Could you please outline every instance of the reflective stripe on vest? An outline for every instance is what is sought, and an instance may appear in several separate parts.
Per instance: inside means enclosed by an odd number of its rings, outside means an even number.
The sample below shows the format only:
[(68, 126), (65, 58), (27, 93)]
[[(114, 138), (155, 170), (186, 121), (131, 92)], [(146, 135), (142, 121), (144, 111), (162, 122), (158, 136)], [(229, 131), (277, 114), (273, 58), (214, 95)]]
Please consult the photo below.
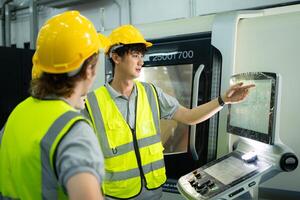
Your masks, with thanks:
[[(122, 172), (106, 172), (105, 176), (110, 178), (109, 179), (109, 180), (114, 181), (124, 180), (136, 177), (139, 173), (139, 169), (137, 168), (129, 170)], [(143, 172), (146, 174), (154, 170), (156, 170), (164, 167), (164, 160), (159, 160), (154, 162), (150, 164), (148, 164), (143, 166)]]
[(4, 126), (0, 131), (0, 146), (1, 148), (1, 144), (3, 133), (4, 133), (5, 125)]
[[(136, 160), (131, 130), (116, 106), (105, 87), (102, 87), (94, 92), (88, 94), (87, 105), (90, 114), (100, 142), (105, 159), (106, 177), (103, 183), (103, 190), (106, 195), (121, 198), (129, 198), (139, 193), (141, 186), (140, 172)], [(153, 189), (161, 186), (166, 181), (163, 155), (162, 153), (163, 149), (160, 138), (159, 115), (159, 111), (158, 102), (155, 90), (151, 84), (136, 82), (136, 86), (138, 94), (137, 108), (136, 113), (137, 141), (141, 157), (143, 172), (145, 176), (148, 188)], [(117, 142), (117, 139), (110, 140), (109, 137), (119, 137)], [(145, 118), (146, 122), (138, 121)], [(144, 131), (143, 126), (147, 127)], [(106, 117), (110, 116), (111, 120)], [(108, 133), (108, 128), (110, 132)]]
[[(43, 138), (40, 145), (41, 149), (41, 153), (42, 169), (42, 195), (43, 199), (58, 199), (57, 189), (58, 187), (58, 183), (56, 177), (53, 172), (53, 169), (51, 168), (52, 164), (50, 162), (49, 157), (51, 148), (54, 143), (54, 142), (58, 135), (66, 125), (67, 124), (73, 119), (79, 116), (81, 116), (81, 114), (73, 111), (68, 111), (59, 117), (52, 125), (49, 129), (45, 136)], [(48, 184), (51, 183), (51, 185)]]
[[(67, 199), (62, 188), (59, 184), (54, 171), (54, 157), (58, 144), (71, 127), (79, 120), (83, 120), (89, 123), (81, 114), (77, 112), (71, 107), (64, 102), (60, 101), (52, 101), (46, 102), (29, 97), (14, 110), (10, 116), (6, 125), (3, 136), (0, 157), (3, 156), (0, 165), (0, 200), (5, 199)], [(18, 155), (20, 151), (25, 155), (27, 159), (21, 162), (13, 157), (8, 157), (11, 155)], [(16, 150), (9, 148), (16, 141), (18, 145), (23, 144), (23, 140), (25, 143)], [(27, 116), (30, 126), (26, 127), (26, 124), (21, 123), (23, 118)], [(10, 164), (10, 159), (14, 159), (11, 162), (20, 163), (17, 165)], [(34, 128), (33, 125), (37, 118), (39, 121)], [(22, 185), (17, 191), (15, 185)], [(29, 109), (33, 112), (28, 114)], [(35, 188), (30, 186), (38, 186)], [(25, 134), (18, 134), (21, 132)], [(25, 158), (24, 156), (19, 158)]]

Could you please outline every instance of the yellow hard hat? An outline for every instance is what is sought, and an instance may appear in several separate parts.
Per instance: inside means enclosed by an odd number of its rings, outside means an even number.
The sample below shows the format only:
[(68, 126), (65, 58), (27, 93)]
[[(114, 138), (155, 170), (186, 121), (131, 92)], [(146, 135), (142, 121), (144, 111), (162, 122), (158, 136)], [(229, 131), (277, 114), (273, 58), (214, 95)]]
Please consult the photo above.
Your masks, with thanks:
[(108, 40), (103, 34), (98, 34), (92, 22), (82, 15), (77, 11), (68, 11), (61, 14), (54, 16), (45, 23), (40, 30), (38, 35), (35, 53), (32, 60), (33, 62), (32, 77), (36, 78), (40, 76), (41, 72), (45, 72), (57, 74), (62, 73), (70, 72), (78, 69), (85, 60), (93, 54), (99, 51), (99, 49), (104, 48), (110, 44)]
[(118, 45), (121, 44), (131, 44), (142, 43), (146, 45), (146, 47), (151, 47), (152, 45), (152, 43), (146, 41), (143, 36), (138, 29), (131, 25), (123, 25), (119, 27), (115, 29), (114, 29), (108, 37), (108, 38), (110, 41), (110, 45), (106, 47), (105, 53), (109, 53), (108, 52), (112, 46)]
[(39, 68), (35, 65), (33, 65), (32, 70), (32, 79), (35, 79), (40, 77), (42, 73), (43, 72), (39, 69), (41, 68)]

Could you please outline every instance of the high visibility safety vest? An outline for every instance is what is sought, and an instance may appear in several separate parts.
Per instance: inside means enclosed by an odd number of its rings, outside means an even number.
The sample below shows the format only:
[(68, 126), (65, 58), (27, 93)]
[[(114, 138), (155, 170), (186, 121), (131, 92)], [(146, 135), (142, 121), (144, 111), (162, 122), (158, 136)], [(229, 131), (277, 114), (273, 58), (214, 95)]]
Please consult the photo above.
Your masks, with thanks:
[(58, 182), (55, 170), (54, 156), (59, 143), (64, 136), (75, 123), (80, 120), (84, 120), (89, 123), (82, 115), (69, 105), (61, 100), (40, 100), (30, 97), (17, 106), (10, 115), (5, 127), (3, 136), (1, 141), (0, 164), (0, 199), (13, 199), (32, 200), (47, 199), (51, 200), (60, 199), (67, 199), (67, 196)]
[(140, 82), (136, 82), (137, 89), (136, 112), (136, 125), (135, 130), (132, 130), (124, 119), (110, 95), (105, 86), (101, 87), (89, 94), (86, 102), (88, 110), (91, 116), (94, 127), (99, 137), (100, 144), (105, 158), (105, 178), (102, 184), (102, 188), (105, 195), (122, 199), (131, 198), (139, 194), (141, 190), (142, 182), (144, 180), (148, 189), (155, 189), (160, 187), (166, 180), (165, 169), (163, 155), (163, 148), (160, 137), (159, 116), (159, 107), (156, 92), (153, 86), (149, 84)]

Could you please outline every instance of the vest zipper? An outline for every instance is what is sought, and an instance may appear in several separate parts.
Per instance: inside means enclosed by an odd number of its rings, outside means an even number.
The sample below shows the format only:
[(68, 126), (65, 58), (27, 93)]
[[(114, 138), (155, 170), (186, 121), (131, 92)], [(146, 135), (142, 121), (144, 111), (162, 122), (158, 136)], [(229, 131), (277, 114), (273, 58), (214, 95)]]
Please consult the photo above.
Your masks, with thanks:
[(133, 137), (133, 141), (135, 153), (136, 156), (139, 169), (142, 180), (144, 180), (146, 184), (146, 182), (145, 176), (142, 168), (141, 160), (141, 157), (137, 141), (136, 133), (134, 129), (131, 129), (131, 130)]

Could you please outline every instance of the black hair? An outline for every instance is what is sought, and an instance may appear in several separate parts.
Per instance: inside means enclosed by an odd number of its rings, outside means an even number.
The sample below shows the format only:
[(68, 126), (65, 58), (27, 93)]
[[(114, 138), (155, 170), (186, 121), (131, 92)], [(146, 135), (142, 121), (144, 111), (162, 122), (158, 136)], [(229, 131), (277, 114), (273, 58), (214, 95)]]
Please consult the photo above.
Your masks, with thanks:
[[(133, 52), (138, 52), (142, 54), (143, 56), (146, 53), (147, 49), (146, 45), (143, 43), (137, 43), (133, 44), (125, 44), (127, 45), (122, 44), (120, 45), (124, 45), (123, 46), (112, 51), (114, 52), (111, 53), (115, 53), (119, 56), (122, 57), (126, 54)], [(113, 74), (114, 74), (115, 63), (111, 57), (109, 57), (109, 60), (112, 66)], [(112, 50), (107, 51), (109, 52)]]

